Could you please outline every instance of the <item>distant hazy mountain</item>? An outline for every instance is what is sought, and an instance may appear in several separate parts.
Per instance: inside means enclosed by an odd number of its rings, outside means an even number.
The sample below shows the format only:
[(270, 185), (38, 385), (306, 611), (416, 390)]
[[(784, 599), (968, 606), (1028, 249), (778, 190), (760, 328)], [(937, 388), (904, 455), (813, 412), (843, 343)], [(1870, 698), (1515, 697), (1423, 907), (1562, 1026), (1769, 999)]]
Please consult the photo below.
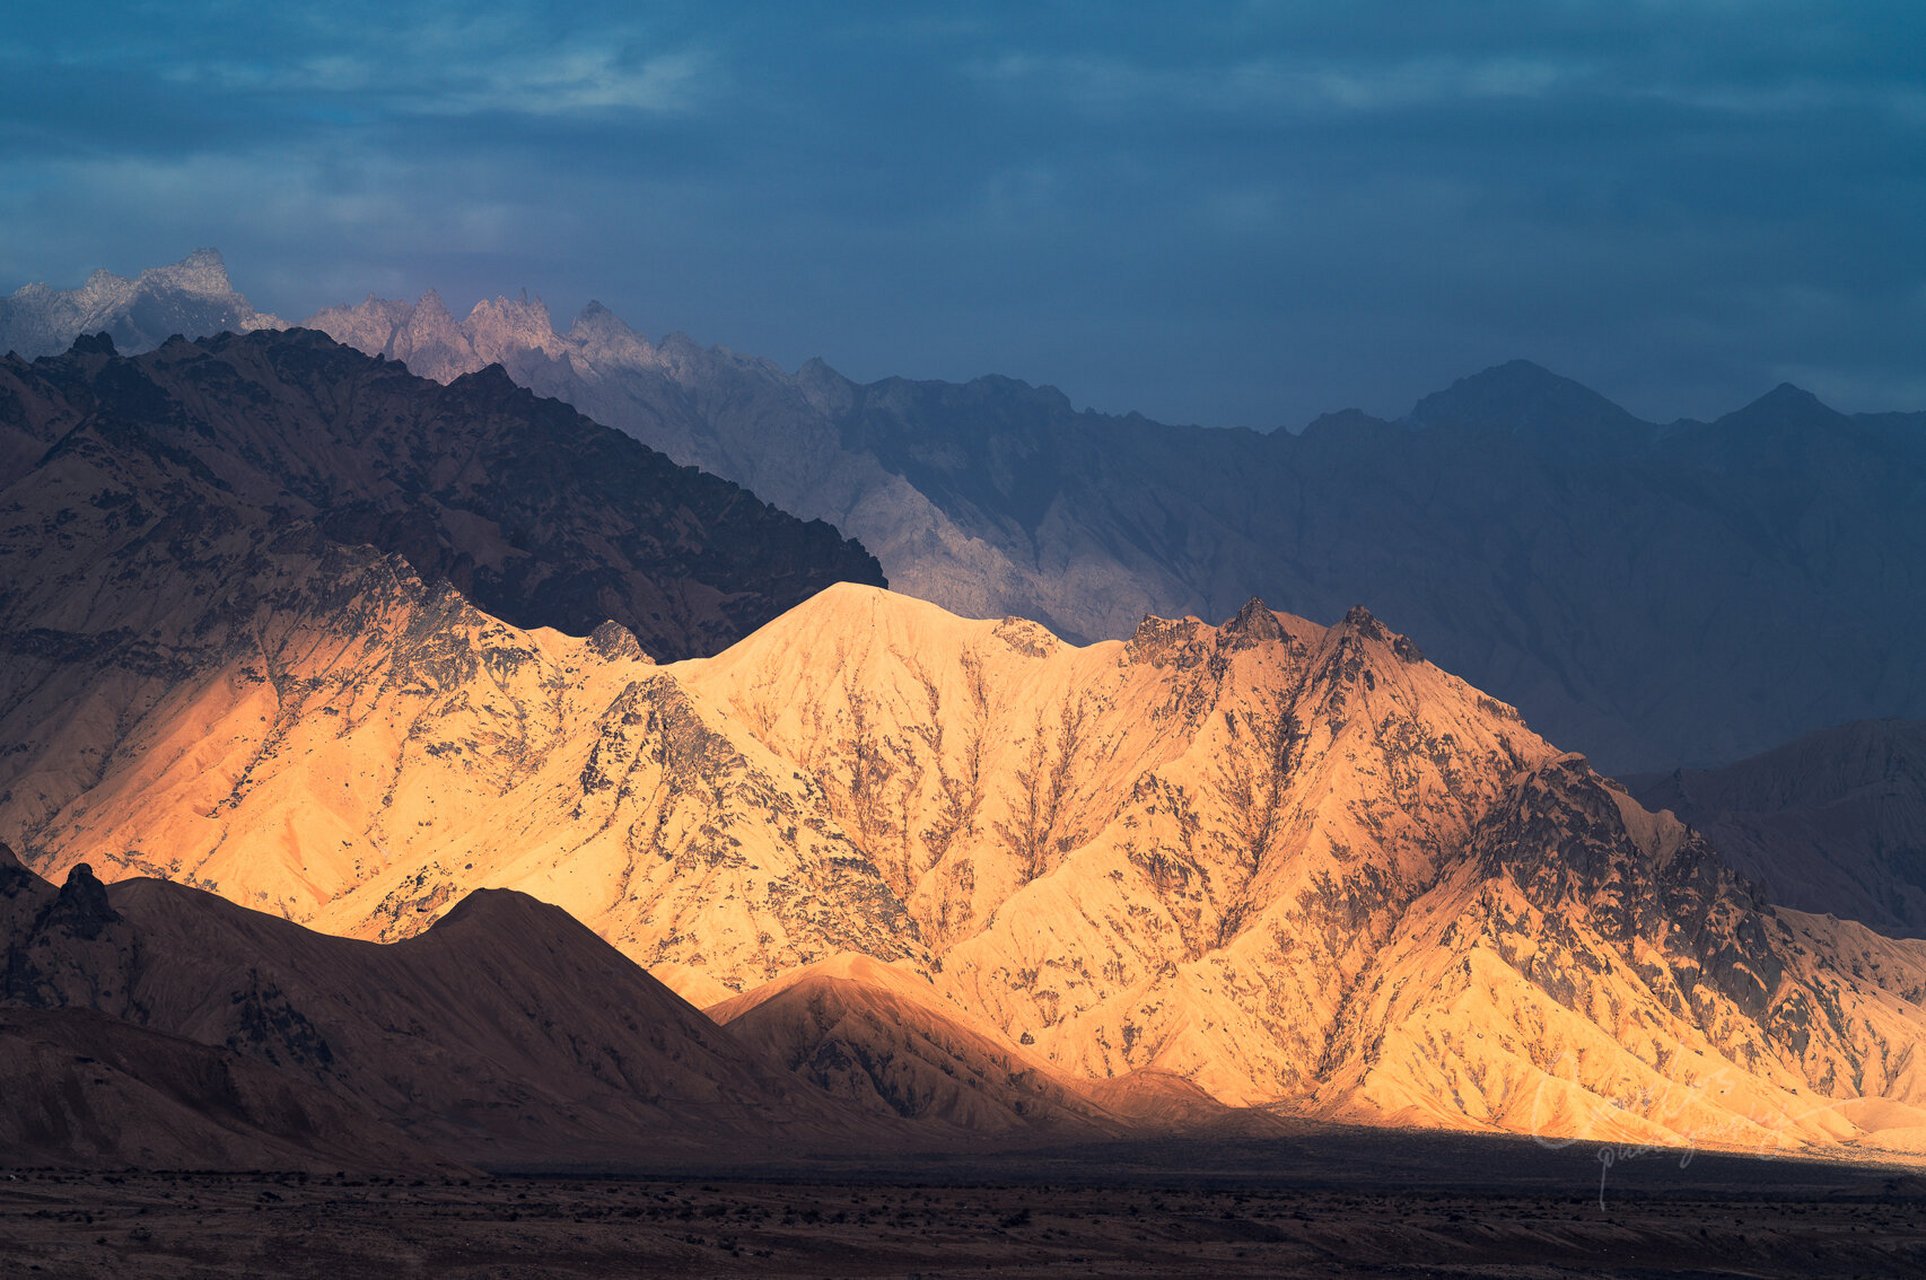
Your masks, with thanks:
[(1774, 899), (1806, 910), (1828, 912), (1863, 921), (1884, 932), (1907, 937), (1926, 936), (1926, 722), (1887, 720), (1851, 724), (1823, 731), (1724, 768), (1681, 771), (1626, 780), (1647, 807), (1670, 809), (1708, 835), (1737, 866), (1763, 882)]
[(242, 332), (286, 327), (278, 317), (259, 312), (231, 285), (222, 256), (214, 249), (200, 249), (175, 265), (146, 270), (132, 280), (97, 270), (78, 288), (63, 291), (41, 283), (27, 284), (0, 301), (0, 352), (11, 351), (28, 358), (64, 352), (81, 335), (107, 332), (122, 352), (148, 351), (172, 335), (205, 336), (225, 331)]
[(1926, 714), (1926, 647), (1912, 643), (1926, 616), (1926, 416), (1838, 414), (1790, 386), (1713, 423), (1646, 424), (1582, 386), (1522, 361), (1485, 371), (1425, 399), (1399, 424), (1350, 412), (1323, 417), (1300, 434), (1195, 429), (1076, 411), (1060, 392), (991, 376), (962, 385), (894, 379), (858, 386), (816, 361), (795, 372), (676, 336), (652, 344), (595, 304), (559, 335), (539, 302), (494, 299), (459, 321), (431, 294), (416, 305), (375, 300), (319, 313), (310, 324), (442, 380), (500, 362), (515, 380), (631, 433), (673, 457), (741, 482), (785, 509), (830, 521), (874, 550), (895, 587), (969, 616), (1030, 616), (1075, 639), (1126, 636), (1144, 614), (1222, 616), (1255, 593), (1307, 616), (1334, 619), (1359, 600), (1417, 636), (1451, 668), (1522, 707), (1539, 728), (1617, 768), (1727, 759), (1829, 723), (1874, 716)]

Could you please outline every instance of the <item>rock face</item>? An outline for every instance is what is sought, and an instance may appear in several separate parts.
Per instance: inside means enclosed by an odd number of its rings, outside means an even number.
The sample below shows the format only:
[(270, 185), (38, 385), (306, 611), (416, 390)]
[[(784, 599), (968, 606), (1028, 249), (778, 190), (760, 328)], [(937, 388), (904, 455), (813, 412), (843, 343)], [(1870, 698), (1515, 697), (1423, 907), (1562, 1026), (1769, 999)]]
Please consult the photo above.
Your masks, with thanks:
[(1425, 640), (1447, 666), (1526, 710), (1552, 735), (1619, 769), (1731, 758), (1830, 723), (1872, 715), (1926, 715), (1926, 652), (1906, 641), (1926, 623), (1926, 595), (1911, 548), (1926, 540), (1926, 423), (1917, 415), (1841, 415), (1790, 387), (1713, 423), (1646, 424), (1578, 384), (1521, 361), (1485, 371), (1423, 400), (1396, 425), (1353, 412), (1323, 418), (1301, 434), (1203, 430), (1076, 411), (1060, 391), (989, 376), (963, 385), (894, 379), (858, 386), (816, 361), (793, 373), (676, 335), (654, 345), (596, 305), (560, 334), (539, 303), (494, 299), (457, 322), (433, 295), (416, 304), (374, 301), (320, 313), (310, 324), (444, 381), (497, 361), (520, 383), (563, 400), (675, 457), (745, 484), (787, 510), (831, 521), (874, 550), (896, 588), (969, 616), (1025, 615), (1073, 638), (1126, 637), (1143, 614), (1222, 616), (1256, 593), (1311, 617), (1334, 618), (1359, 597)]
[[(0, 363), (0, 456), (10, 463), (6, 502), (22, 520), (70, 521), (56, 540), (82, 554), (82, 527), (136, 548), (165, 528), (206, 543), (218, 525), (313, 529), (335, 544), (366, 545), (403, 557), (426, 580), (444, 579), (488, 610), (523, 627), (555, 627), (581, 636), (613, 618), (659, 659), (714, 651), (834, 580), (882, 581), (873, 558), (823, 524), (798, 522), (732, 484), (681, 467), (555, 402), (540, 400), (492, 369), (442, 387), (305, 330), (180, 342), (125, 360), (89, 343), (54, 361)], [(89, 474), (79, 509), (48, 508), (38, 494)], [(46, 531), (16, 524), (7, 554), (36, 557)], [(8, 616), (49, 624), (17, 596), (0, 600)]]
[(200, 249), (175, 265), (145, 270), (132, 280), (98, 270), (78, 289), (60, 290), (38, 283), (25, 285), (0, 302), (0, 351), (11, 351), (29, 359), (64, 352), (80, 336), (106, 332), (120, 350), (131, 352), (149, 350), (174, 335), (197, 337), (228, 331), (277, 330), (286, 327), (278, 317), (259, 312), (231, 285), (222, 256), (214, 249)]
[(1745, 873), (1761, 881), (1774, 899), (1795, 907), (1857, 919), (1885, 933), (1912, 938), (1926, 936), (1926, 721), (1883, 720), (1856, 723), (1829, 729), (1724, 768), (1682, 770), (1626, 780), (1646, 807), (1671, 810), (1704, 833)]
[[(1223, 1101), (1319, 1116), (1648, 1141), (1902, 1144), (1926, 1100), (1912, 1066), (1926, 1036), (1926, 952), (1766, 905), (1688, 828), (1651, 813), (1359, 608), (1328, 629), (1252, 603), (1223, 625), (1148, 618), (1130, 640), (1076, 647), (1021, 619), (975, 622), (873, 587), (832, 587), (718, 656), (658, 667), (618, 646), (517, 631), (372, 559), (351, 573), (328, 569), (328, 608), (303, 606), (314, 590), (281, 576), (250, 623), (255, 644), (143, 698), (112, 691), (9, 758), (1, 829), (52, 874), (85, 859), (107, 876), (164, 873), (336, 932), (386, 940), (413, 937), (477, 886), (508, 886), (560, 905), (691, 999), (709, 1004), (786, 982), (735, 1017), (802, 1079), (874, 1112), (1023, 1129), (1028, 1105), (1077, 1116), (1076, 1081), (1177, 1078)], [(853, 951), (890, 969), (806, 972)]]

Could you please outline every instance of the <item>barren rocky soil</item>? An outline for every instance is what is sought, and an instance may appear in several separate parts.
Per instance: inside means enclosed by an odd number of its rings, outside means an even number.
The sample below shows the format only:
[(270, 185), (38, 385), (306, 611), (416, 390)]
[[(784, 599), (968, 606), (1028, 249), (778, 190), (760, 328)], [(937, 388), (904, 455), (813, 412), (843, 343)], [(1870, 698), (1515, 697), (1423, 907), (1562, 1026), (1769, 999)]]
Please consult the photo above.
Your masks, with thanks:
[(921, 1164), (638, 1178), (365, 1179), (339, 1176), (14, 1173), (0, 1176), (0, 1252), (19, 1275), (524, 1277), (629, 1275), (774, 1276), (1296, 1276), (1712, 1277), (1918, 1276), (1926, 1266), (1926, 1181), (1893, 1171), (1772, 1161), (1620, 1152), (1599, 1195), (1600, 1148), (1545, 1150), (1518, 1144), (1363, 1135), (1204, 1145), (1144, 1144), (1074, 1150), (969, 1165)]

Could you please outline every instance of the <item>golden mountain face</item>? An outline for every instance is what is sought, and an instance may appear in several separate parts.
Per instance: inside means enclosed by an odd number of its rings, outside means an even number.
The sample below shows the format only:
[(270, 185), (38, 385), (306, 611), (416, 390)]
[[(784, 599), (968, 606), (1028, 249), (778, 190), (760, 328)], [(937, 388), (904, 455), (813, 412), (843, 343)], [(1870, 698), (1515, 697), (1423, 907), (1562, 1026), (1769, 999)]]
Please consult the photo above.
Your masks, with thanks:
[[(875, 588), (832, 587), (717, 656), (656, 667), (629, 646), (512, 628), (380, 561), (328, 579), (315, 564), (293, 569), (227, 656), (153, 697), (140, 676), (94, 672), (96, 698), (146, 709), (89, 733), (85, 715), (37, 754), (38, 777), (60, 752), (101, 762), (92, 786), (35, 802), (16, 774), (5, 819), (48, 873), (87, 859), (108, 876), (164, 874), (336, 933), (387, 941), (413, 936), (476, 887), (506, 887), (558, 904), (697, 1004), (716, 1003), (854, 953), (870, 959), (834, 976), (907, 1013), (899, 983), (913, 982), (925, 1013), (1071, 1084), (1130, 1077), (1189, 1080), (1219, 1101), (1343, 1119), (1709, 1145), (1904, 1143), (1922, 1101), (1908, 1063), (1922, 1036), (1926, 949), (1761, 904), (1696, 836), (1533, 735), (1512, 710), (1439, 670), (1362, 611), (1329, 628), (1253, 607), (1223, 626), (1149, 619), (1131, 641), (1072, 647), (1019, 620), (971, 621)], [(846, 1027), (849, 1012), (789, 996), (790, 1021), (747, 1023), (797, 1056), (803, 1027)]]

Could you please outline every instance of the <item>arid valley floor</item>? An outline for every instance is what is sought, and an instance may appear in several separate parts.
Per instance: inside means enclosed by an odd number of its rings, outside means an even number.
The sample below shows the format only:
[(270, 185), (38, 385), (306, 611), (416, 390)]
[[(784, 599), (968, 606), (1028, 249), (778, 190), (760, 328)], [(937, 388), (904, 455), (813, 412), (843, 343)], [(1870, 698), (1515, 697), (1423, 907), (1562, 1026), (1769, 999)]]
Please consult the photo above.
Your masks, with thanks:
[(993, 1159), (622, 1177), (551, 1176), (368, 1178), (346, 1175), (17, 1172), (0, 1175), (0, 1248), (16, 1275), (533, 1277), (645, 1275), (929, 1276), (1093, 1276), (1914, 1277), (1926, 1270), (1926, 1179), (1895, 1170), (1679, 1152), (1612, 1152), (1588, 1146), (1555, 1150), (1514, 1142), (1379, 1133), (1061, 1149)]

